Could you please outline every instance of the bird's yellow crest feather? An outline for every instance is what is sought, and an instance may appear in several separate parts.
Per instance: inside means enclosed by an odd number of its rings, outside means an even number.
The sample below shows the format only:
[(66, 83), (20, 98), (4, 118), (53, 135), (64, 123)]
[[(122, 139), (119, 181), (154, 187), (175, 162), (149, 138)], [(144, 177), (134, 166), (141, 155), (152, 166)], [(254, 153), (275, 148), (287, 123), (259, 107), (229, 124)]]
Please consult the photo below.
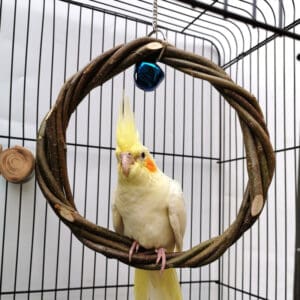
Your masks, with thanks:
[(134, 115), (131, 109), (128, 97), (124, 96), (120, 106), (118, 119), (116, 131), (117, 149), (122, 152), (128, 151), (133, 148), (138, 148), (142, 146), (139, 139), (139, 135), (135, 125)]

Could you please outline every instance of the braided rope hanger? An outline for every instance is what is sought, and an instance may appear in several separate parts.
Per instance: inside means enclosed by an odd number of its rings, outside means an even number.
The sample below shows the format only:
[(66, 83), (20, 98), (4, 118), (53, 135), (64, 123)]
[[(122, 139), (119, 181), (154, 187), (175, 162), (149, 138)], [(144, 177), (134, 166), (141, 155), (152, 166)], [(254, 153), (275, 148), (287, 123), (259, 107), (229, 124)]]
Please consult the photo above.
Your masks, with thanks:
[(132, 65), (146, 59), (155, 60), (160, 56), (160, 62), (172, 67), (187, 74), (210, 82), (237, 113), (240, 121), (246, 153), (248, 175), (249, 179), (236, 219), (221, 235), (212, 238), (197, 245), (186, 251), (167, 254), (167, 262), (166, 267), (196, 267), (208, 264), (217, 259), (251, 227), (260, 215), (265, 202), (268, 188), (274, 172), (275, 158), (268, 132), (261, 109), (255, 97), (247, 91), (233, 82), (223, 69), (204, 57), (179, 49), (163, 41), (149, 37), (143, 37), (113, 48), (92, 60), (89, 64), (66, 81), (59, 94), (56, 103), (43, 120), (38, 134), (36, 160), (36, 173), (38, 182), (45, 197), (57, 215), (70, 229), (77, 238), (86, 246), (108, 257), (118, 259), (127, 264), (146, 269), (160, 269), (156, 262), (156, 254), (152, 251), (144, 251), (134, 254), (129, 264), (128, 255), (132, 240), (91, 222), (83, 217), (77, 210), (69, 182), (67, 167), (67, 152), (66, 131), (72, 114), (79, 104), (91, 90), (107, 81)]

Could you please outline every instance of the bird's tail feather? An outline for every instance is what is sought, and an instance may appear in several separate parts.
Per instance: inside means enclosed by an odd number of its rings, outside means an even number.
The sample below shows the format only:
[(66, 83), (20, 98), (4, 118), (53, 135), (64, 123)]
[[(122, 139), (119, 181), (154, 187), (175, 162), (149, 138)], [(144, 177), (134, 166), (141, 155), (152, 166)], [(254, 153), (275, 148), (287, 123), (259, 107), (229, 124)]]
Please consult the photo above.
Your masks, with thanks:
[(135, 269), (135, 284), (134, 288), (135, 300), (182, 300), (182, 295), (176, 271), (175, 269), (170, 269), (164, 270), (162, 275), (160, 271), (148, 271), (139, 269)]

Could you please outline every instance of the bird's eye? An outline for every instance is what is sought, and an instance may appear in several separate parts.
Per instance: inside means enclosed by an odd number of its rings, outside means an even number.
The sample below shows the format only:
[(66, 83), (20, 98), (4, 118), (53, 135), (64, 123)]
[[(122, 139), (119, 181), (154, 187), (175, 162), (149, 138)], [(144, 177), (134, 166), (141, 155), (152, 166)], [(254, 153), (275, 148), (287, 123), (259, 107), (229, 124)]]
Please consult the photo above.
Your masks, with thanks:
[(144, 152), (141, 153), (141, 158), (144, 159), (145, 159), (146, 155), (146, 153)]

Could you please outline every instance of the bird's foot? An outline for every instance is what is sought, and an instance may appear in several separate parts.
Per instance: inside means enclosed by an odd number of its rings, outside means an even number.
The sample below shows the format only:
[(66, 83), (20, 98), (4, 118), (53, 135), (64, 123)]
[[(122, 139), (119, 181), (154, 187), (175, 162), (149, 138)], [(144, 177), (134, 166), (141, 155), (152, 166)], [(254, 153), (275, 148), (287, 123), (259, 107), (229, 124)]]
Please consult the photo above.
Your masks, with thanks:
[(165, 249), (163, 248), (158, 248), (160, 249), (156, 249), (157, 257), (156, 263), (157, 265), (160, 261), (161, 259), (161, 270), (160, 268), (161, 275), (165, 269), (166, 263), (166, 258)]
[(138, 252), (140, 244), (139, 246), (139, 243), (136, 241), (134, 241), (131, 246), (131, 247), (129, 251), (129, 262), (131, 262), (132, 258), (132, 256), (133, 254)]

